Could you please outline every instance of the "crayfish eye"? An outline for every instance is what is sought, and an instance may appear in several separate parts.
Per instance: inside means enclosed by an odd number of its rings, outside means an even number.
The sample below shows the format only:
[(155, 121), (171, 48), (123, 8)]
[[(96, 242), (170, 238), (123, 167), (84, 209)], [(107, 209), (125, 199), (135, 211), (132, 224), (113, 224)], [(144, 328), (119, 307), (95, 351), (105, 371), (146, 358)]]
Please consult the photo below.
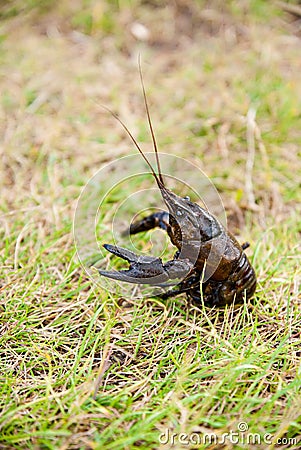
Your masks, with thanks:
[(190, 201), (190, 197), (188, 196), (186, 196), (182, 199), (189, 201)]

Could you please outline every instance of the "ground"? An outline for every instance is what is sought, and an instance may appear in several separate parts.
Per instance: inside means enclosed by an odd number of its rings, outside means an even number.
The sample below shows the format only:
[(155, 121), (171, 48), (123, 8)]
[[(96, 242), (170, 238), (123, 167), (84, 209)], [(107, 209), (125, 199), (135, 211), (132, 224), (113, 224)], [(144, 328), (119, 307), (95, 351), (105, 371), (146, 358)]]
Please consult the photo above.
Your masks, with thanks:
[[(239, 1), (187, 1), (164, 2), (135, 0), (55, 2), (12, 1), (1, 4), (0, 53), (1, 206), (0, 225), (1, 288), (0, 449), (143, 449), (174, 448), (249, 449), (300, 448), (301, 431), (300, 300), (301, 101), (300, 12), (299, 2)], [(146, 151), (152, 150), (139, 78), (138, 63), (139, 54), (159, 150), (195, 163), (214, 184), (226, 209), (229, 229), (242, 241), (251, 243), (246, 251), (256, 271), (259, 283), (254, 300), (234, 309), (212, 310), (188, 304), (184, 295), (164, 302), (154, 297), (141, 296), (133, 285), (130, 296), (121, 297), (115, 289), (107, 291), (87, 274), (77, 257), (72, 230), (78, 197), (91, 176), (104, 165), (130, 154), (139, 155), (119, 123), (99, 105), (104, 105), (117, 112)], [(112, 242), (111, 211), (138, 187), (151, 185), (151, 180), (137, 179), (134, 184), (116, 188), (112, 197), (103, 204), (98, 231), (98, 243)], [(137, 237), (136, 246), (147, 253), (157, 251), (148, 233)], [(124, 212), (122, 227), (136, 210)], [(204, 440), (205, 433), (213, 433), (211, 443)], [(142, 198), (146, 209), (150, 206), (148, 196)]]

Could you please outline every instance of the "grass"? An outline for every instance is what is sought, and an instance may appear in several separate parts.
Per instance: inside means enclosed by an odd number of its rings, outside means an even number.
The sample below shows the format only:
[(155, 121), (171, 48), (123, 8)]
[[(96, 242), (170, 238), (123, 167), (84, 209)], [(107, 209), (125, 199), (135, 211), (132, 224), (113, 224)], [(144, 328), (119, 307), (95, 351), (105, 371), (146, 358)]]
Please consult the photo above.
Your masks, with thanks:
[[(0, 364), (0, 449), (154, 449), (173, 448), (299, 449), (301, 436), (300, 393), (301, 382), (300, 347), (301, 304), (300, 299), (300, 145), (301, 141), (300, 88), (300, 40), (290, 18), (272, 2), (254, 1), (156, 3), (152, 2), (91, 2), (71, 2), (8, 2), (1, 7), (0, 68), (1, 189), (0, 242), (1, 273), (0, 300), (1, 353)], [(151, 150), (137, 68), (137, 55), (141, 53), (144, 76), (160, 150), (198, 164), (216, 185), (228, 214), (228, 226), (242, 242), (248, 240), (252, 246), (247, 251), (258, 275), (258, 288), (253, 302), (234, 309), (214, 310), (188, 305), (184, 296), (164, 301), (140, 295), (136, 288), (125, 295), (122, 286), (112, 283), (109, 291), (104, 290), (97, 275), (90, 279), (77, 259), (72, 233), (73, 216), (81, 189), (99, 168), (135, 151), (120, 127), (98, 104), (104, 104), (118, 112), (146, 150)], [(110, 227), (116, 210), (116, 230), (122, 229), (137, 211), (135, 199), (122, 204), (132, 193), (151, 186), (148, 176), (121, 183), (103, 203), (97, 228), (99, 244), (115, 241)], [(147, 233), (136, 238), (134, 245), (149, 254), (161, 251), (156, 245), (163, 236)], [(145, 208), (155, 208), (158, 200), (147, 192), (139, 200)], [(144, 41), (132, 24), (141, 22), (150, 33)], [(107, 175), (96, 188), (104, 193), (112, 177)], [(252, 161), (252, 145), (247, 129), (255, 141), (254, 165)], [(250, 123), (250, 109), (256, 109), (255, 125)], [(116, 234), (116, 240), (126, 246), (131, 244)], [(84, 238), (90, 238), (91, 229), (86, 225)], [(211, 445), (204, 437), (213, 432)]]

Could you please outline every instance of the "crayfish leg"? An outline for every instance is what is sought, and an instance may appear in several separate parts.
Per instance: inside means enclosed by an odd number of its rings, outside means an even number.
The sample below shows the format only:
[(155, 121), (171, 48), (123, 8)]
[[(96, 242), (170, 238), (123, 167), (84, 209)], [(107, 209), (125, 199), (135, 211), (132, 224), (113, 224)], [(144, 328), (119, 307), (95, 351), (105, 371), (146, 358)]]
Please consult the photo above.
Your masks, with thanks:
[(180, 294), (185, 293), (189, 299), (200, 301), (201, 300), (200, 285), (200, 281), (201, 273), (196, 271), (191, 273), (182, 281), (177, 285), (175, 289), (171, 289), (157, 296), (165, 300)]

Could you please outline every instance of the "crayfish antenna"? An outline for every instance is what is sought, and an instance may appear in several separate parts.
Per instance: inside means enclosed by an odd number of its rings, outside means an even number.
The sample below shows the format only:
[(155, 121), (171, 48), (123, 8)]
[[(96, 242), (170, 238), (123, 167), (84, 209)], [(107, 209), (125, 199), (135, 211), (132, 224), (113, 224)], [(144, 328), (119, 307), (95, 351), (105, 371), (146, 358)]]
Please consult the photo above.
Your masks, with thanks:
[(158, 176), (164, 188), (164, 182), (161, 169), (159, 157), (157, 144), (155, 136), (151, 119), (150, 114), (145, 88), (143, 78), (141, 64), (141, 60), (140, 53), (138, 59), (139, 68), (139, 72), (140, 78), (143, 94), (144, 102), (147, 115), (148, 122), (151, 134), (153, 144), (155, 152), (156, 162), (157, 162)]
[(107, 106), (100, 104), (100, 106), (108, 112), (119, 122), (126, 132), (131, 139), (137, 149), (142, 156), (149, 167), (153, 176), (155, 176), (154, 177), (160, 189), (165, 186), (164, 185), (163, 180), (162, 182), (160, 175), (158, 179), (158, 177), (149, 161), (142, 150), (137, 141), (133, 135), (125, 124), (119, 117), (119, 116), (107, 107)]
[(119, 122), (126, 132), (145, 161), (150, 168), (151, 172), (155, 179), (158, 186), (161, 191), (165, 189), (164, 179), (163, 178), (160, 163), (158, 149), (150, 114), (143, 78), (141, 65), (140, 54), (138, 61), (139, 67), (139, 71), (144, 100), (145, 108), (147, 115), (148, 123), (152, 139), (154, 149), (157, 167), (158, 175), (145, 155), (137, 141), (124, 122), (120, 119), (118, 115), (108, 108), (107, 106), (100, 104), (100, 106), (108, 112)]

